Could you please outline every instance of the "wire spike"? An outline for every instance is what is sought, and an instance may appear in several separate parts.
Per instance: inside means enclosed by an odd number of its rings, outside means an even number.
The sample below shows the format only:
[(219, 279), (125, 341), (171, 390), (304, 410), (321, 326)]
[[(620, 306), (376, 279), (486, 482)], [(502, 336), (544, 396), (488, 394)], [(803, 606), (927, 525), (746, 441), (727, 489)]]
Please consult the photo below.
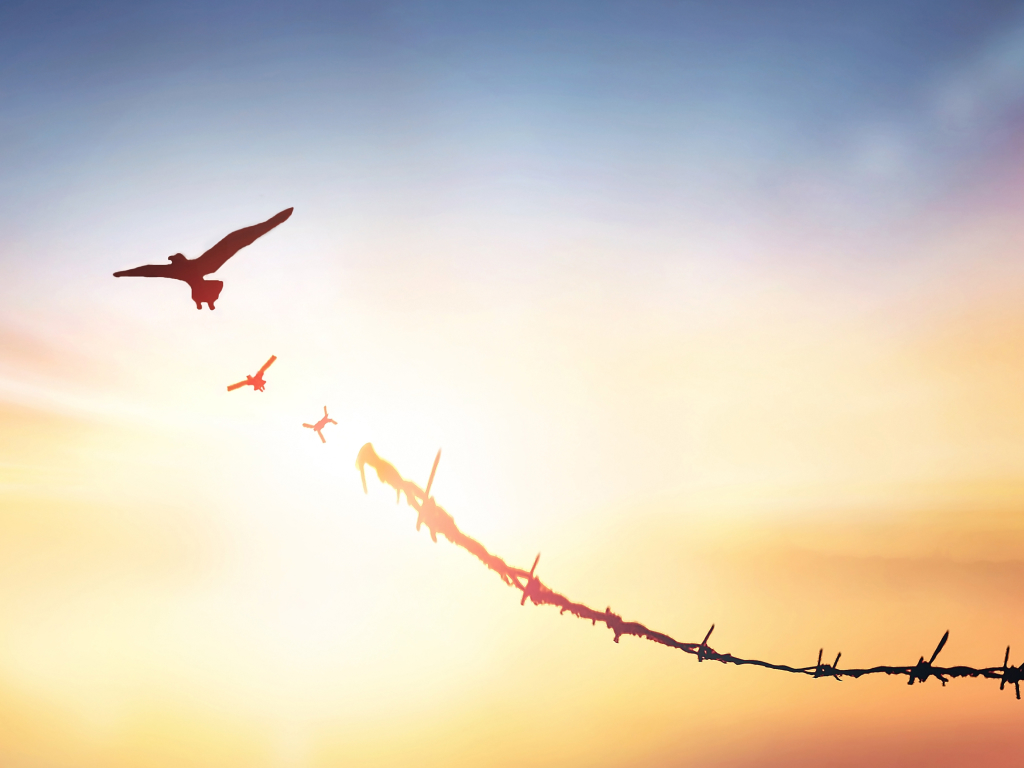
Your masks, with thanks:
[(939, 653), (947, 642), (949, 635), (949, 630), (947, 630), (939, 642), (929, 661), (929, 664), (932, 664)]
[(434, 480), (435, 475), (441, 455), (441, 449), (439, 448), (433, 463), (429, 478), (424, 495), (424, 500), (429, 499), (431, 487)]
[(1007, 680), (1008, 662), (1010, 650), (1010, 646), (1008, 645), (1005, 652), (1004, 661), (1002, 667), (1002, 674), (1000, 682), (1000, 690), (1004, 690)]
[(704, 638), (701, 644), (706, 645), (711, 635), (715, 628), (715, 624), (712, 624), (710, 628)]

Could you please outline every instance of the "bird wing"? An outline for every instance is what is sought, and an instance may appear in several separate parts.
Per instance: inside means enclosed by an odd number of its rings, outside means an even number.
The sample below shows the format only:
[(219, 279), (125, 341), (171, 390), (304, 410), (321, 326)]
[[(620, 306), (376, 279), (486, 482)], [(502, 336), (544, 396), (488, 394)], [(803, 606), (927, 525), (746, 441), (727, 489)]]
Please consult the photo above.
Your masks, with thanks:
[(309, 424), (307, 423), (303, 423), (302, 426), (306, 428), (315, 429), (315, 425)]
[(249, 381), (242, 381), (227, 387), (227, 391), (232, 391), (239, 388), (247, 385)]
[(261, 376), (273, 363), (277, 358), (273, 354), (268, 361), (261, 367), (256, 375), (257, 378)]
[(225, 237), (193, 262), (200, 270), (200, 274), (205, 275), (215, 272), (230, 258), (239, 251), (289, 218), (294, 209), (290, 208), (281, 212), (264, 222), (235, 231)]
[(161, 264), (159, 265), (145, 265), (132, 269), (120, 271), (114, 273), (115, 277), (129, 276), (152, 277), (164, 277), (176, 279), (181, 279), (178, 275), (174, 274), (177, 271), (174, 264)]
[(318, 431), (317, 434), (319, 435), (322, 442), (322, 443), (326, 443), (326, 440), (323, 435), (322, 432)]

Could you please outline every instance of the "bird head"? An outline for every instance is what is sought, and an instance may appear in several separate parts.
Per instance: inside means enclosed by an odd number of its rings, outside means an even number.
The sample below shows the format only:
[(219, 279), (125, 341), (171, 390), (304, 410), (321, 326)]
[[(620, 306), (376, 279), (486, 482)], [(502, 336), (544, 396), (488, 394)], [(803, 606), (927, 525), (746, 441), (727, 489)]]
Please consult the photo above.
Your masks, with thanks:
[(182, 253), (178, 253), (168, 257), (168, 259), (172, 264), (176, 264), (181, 263), (187, 261), (187, 259)]

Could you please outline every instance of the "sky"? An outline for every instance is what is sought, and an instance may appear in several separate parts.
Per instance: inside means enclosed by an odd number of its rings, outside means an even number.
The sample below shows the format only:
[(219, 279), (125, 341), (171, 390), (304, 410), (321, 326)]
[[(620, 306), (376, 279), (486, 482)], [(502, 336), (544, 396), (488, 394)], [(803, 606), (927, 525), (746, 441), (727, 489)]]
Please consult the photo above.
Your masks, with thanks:
[[(950, 630), (940, 661), (985, 666), (1024, 660), (1019, 580), (1024, 576), (1024, 222), (1024, 5), (1016, 2), (220, 3), (3, 3), (0, 9), (0, 765), (21, 768), (419, 766), (1016, 766), (1022, 705), (991, 681), (818, 680), (710, 663), (529, 605), (464, 552), (415, 530), (414, 513), (373, 479), (365, 496), (353, 461), (364, 442), (422, 486), (438, 447), (443, 451), (432, 492), (465, 532), (520, 568), (541, 552), (540, 577), (560, 593), (693, 642), (714, 622), (716, 649), (803, 666), (842, 651), (844, 665), (912, 664)], [(115, 271), (203, 252), (227, 233), (294, 206), (293, 217), (227, 262), (215, 311), (196, 311), (184, 283), (111, 276)], [(265, 392), (224, 391), (275, 354)], [(334, 420), (320, 441), (300, 424), (317, 420), (326, 404)]]

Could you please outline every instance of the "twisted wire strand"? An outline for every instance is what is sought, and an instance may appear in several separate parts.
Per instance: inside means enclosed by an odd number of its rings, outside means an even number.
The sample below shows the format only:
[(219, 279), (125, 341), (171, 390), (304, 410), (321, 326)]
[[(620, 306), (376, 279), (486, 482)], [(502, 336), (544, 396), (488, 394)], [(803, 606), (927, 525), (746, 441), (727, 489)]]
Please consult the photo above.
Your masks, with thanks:
[(509, 565), (501, 558), (491, 553), (479, 542), (460, 531), (451, 515), (435, 502), (429, 491), (437, 465), (436, 459), (426, 491), (402, 477), (394, 466), (377, 455), (371, 443), (367, 443), (359, 451), (356, 462), (364, 492), (368, 493), (365, 469), (367, 465), (373, 468), (381, 482), (395, 489), (397, 504), (404, 493), (408, 504), (417, 512), (416, 530), (426, 525), (432, 540), (436, 543), (438, 534), (472, 554), (506, 583), (522, 592), (521, 605), (529, 600), (536, 605), (552, 605), (579, 618), (602, 623), (613, 632), (616, 644), (623, 635), (635, 636), (694, 655), (700, 663), (705, 660), (737, 665), (747, 665), (818, 678), (859, 678), (866, 675), (879, 674), (907, 676), (909, 685), (936, 677), (944, 687), (949, 678), (976, 677), (1000, 680), (1000, 690), (1012, 683), (1019, 701), (1021, 682), (1024, 678), (1024, 665), (1008, 666), (1010, 647), (1007, 648), (1002, 666), (979, 668), (959, 665), (948, 667), (937, 666), (933, 663), (948, 639), (949, 631), (944, 634), (928, 661), (922, 656), (916, 664), (903, 666), (878, 666), (867, 668), (838, 668), (841, 652), (831, 664), (822, 662), (822, 651), (819, 651), (817, 664), (805, 667), (797, 667), (756, 659), (749, 659), (717, 651), (708, 645), (714, 624), (701, 642), (682, 642), (635, 621), (627, 621), (607, 607), (603, 612), (573, 601), (545, 585), (536, 574), (539, 553), (529, 571)]

